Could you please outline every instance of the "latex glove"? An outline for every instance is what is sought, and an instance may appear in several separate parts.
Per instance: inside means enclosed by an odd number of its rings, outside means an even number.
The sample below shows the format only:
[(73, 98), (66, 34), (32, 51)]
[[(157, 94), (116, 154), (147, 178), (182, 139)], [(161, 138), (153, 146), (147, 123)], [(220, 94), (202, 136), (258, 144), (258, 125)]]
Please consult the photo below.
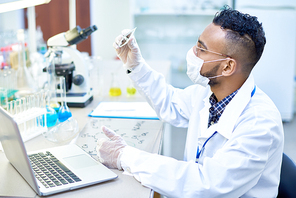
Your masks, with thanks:
[(110, 168), (116, 168), (120, 170), (122, 169), (120, 163), (120, 156), (124, 147), (128, 145), (126, 143), (121, 136), (117, 135), (114, 131), (110, 129), (105, 126), (100, 127), (104, 133), (111, 140), (108, 140), (104, 138), (98, 140), (97, 143), (97, 147), (96, 147), (98, 158), (99, 156), (99, 161), (105, 165)]
[(133, 34), (131, 38), (127, 44), (121, 47), (119, 47), (117, 43), (122, 39), (123, 35), (130, 31), (130, 30), (127, 29), (122, 31), (122, 34), (117, 37), (116, 38), (114, 44), (113, 42), (113, 47), (115, 48), (117, 55), (122, 61), (123, 62), (126, 69), (132, 69), (137, 66), (141, 63), (145, 61), (144, 60), (142, 56), (138, 45), (134, 36)]

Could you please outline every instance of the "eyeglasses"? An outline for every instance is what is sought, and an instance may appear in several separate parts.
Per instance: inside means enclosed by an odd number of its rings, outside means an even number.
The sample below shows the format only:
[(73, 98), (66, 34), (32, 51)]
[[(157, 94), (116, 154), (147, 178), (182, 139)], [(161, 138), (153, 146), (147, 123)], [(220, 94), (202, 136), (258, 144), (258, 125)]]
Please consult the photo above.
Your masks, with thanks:
[(201, 52), (207, 52), (222, 56), (229, 58), (233, 58), (231, 56), (216, 52), (209, 50), (199, 47), (197, 45), (193, 46), (195, 47), (195, 54), (197, 57), (200, 53)]

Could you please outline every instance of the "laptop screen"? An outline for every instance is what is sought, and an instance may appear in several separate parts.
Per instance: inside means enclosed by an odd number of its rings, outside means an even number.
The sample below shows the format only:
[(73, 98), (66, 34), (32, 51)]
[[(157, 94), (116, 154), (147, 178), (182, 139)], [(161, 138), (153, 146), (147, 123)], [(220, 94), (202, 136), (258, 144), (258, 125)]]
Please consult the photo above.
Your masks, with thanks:
[(22, 176), (36, 192), (39, 192), (39, 188), (37, 187), (37, 183), (29, 161), (25, 147), (20, 134), (19, 129), (16, 122), (14, 120), (1, 106), (0, 109), (0, 140), (2, 144), (3, 149), (7, 158), (14, 167)]

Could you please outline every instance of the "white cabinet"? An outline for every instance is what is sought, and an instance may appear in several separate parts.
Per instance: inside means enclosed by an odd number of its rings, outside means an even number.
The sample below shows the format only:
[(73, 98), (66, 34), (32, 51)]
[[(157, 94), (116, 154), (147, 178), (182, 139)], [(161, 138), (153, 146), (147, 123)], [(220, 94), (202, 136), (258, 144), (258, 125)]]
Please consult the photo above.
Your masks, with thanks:
[(236, 5), (239, 10), (258, 17), (258, 20), (262, 23), (266, 38), (266, 44), (261, 58), (254, 68), (253, 73), (257, 86), (265, 92), (274, 102), (281, 114), (283, 121), (290, 121), (293, 119), (294, 109), (294, 96), (295, 92), (294, 87), (294, 81), (296, 61), (295, 57), (296, 51), (296, 5), (295, 1), (277, 1), (273, 0), (267, 3), (266, 1), (253, 1), (236, 0)]

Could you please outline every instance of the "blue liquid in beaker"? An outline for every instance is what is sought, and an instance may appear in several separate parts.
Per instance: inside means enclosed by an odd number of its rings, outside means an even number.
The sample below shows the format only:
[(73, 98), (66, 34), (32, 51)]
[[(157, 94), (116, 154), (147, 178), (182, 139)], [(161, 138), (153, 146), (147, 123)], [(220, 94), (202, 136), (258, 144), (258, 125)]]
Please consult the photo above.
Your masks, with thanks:
[(64, 106), (62, 105), (59, 110), (58, 114), (58, 118), (60, 122), (64, 122), (65, 121), (69, 118), (72, 117), (72, 114), (67, 106)]
[(46, 117), (46, 121), (47, 127), (51, 127), (56, 125), (58, 118), (58, 116), (55, 110), (52, 108), (48, 106), (46, 106), (47, 112)]
[(53, 107), (53, 108), (56, 112), (57, 114), (59, 111), (59, 107)]

